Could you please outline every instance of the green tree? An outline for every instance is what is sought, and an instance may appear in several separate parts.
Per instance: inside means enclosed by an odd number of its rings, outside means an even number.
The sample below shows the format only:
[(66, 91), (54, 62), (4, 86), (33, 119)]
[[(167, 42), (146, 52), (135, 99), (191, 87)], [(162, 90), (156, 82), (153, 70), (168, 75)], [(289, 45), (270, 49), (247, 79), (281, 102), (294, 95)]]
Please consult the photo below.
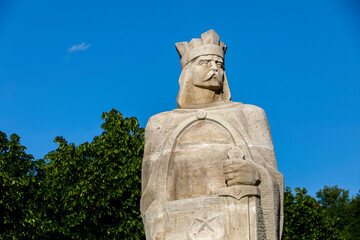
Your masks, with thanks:
[(350, 200), (349, 195), (349, 190), (347, 190), (340, 188), (336, 185), (332, 187), (327, 186), (325, 185), (323, 189), (319, 190), (316, 194), (316, 198), (317, 197), (320, 204), (324, 207), (329, 209), (331, 208), (335, 209), (338, 207), (344, 207), (349, 204)]
[(324, 186), (324, 188), (320, 190), (315, 194), (321, 207), (325, 210), (325, 214), (331, 218), (335, 218), (338, 222), (337, 227), (341, 233), (341, 239), (352, 239), (347, 233), (345, 227), (350, 224), (349, 211), (349, 206), (350, 201), (349, 194), (349, 190), (347, 190), (340, 188), (337, 185), (332, 187), (328, 186)]
[(104, 122), (102, 126), (103, 132), (100, 136), (96, 136), (91, 143), (84, 143), (77, 146), (70, 144), (62, 137), (56, 137), (55, 142), (59, 144), (58, 148), (45, 156), (45, 161), (49, 163), (44, 167), (43, 172), (42, 186), (36, 197), (37, 201), (42, 203), (39, 211), (42, 217), (39, 223), (41, 237), (61, 239), (67, 238), (76, 239), (140, 239), (144, 237), (143, 227), (140, 213), (141, 181), (141, 164), (143, 155), (144, 137), (144, 129), (140, 127), (136, 117), (124, 118), (121, 113), (113, 109), (109, 112), (102, 115)]
[(315, 239), (323, 240), (332, 239), (339, 239), (339, 233), (336, 227), (337, 221), (334, 219), (326, 216), (324, 210), (320, 208), (315, 198), (307, 195), (307, 190), (304, 188), (295, 188), (295, 196), (289, 187), (285, 188), (284, 203), (284, 223), (283, 240), (291, 240), (304, 239), (302, 240)]
[(348, 206), (349, 209), (347, 218), (349, 219), (349, 223), (345, 228), (346, 237), (349, 239), (354, 240), (360, 240), (360, 190), (359, 192), (351, 201)]
[(0, 131), (0, 239), (22, 239), (32, 233), (36, 217), (33, 210), (35, 203), (32, 197), (37, 188), (35, 181), (35, 174), (37, 166), (32, 155), (25, 153), (26, 147), (22, 146), (20, 142), (20, 137), (15, 134), (12, 134), (9, 140), (5, 133)]

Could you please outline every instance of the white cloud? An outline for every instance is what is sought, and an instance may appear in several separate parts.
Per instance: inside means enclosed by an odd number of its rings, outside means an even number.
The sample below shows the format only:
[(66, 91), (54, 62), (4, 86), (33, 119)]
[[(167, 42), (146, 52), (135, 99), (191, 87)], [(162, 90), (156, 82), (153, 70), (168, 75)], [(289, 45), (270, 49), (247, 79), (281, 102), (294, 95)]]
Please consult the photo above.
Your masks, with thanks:
[(84, 42), (80, 44), (74, 44), (68, 51), (68, 52), (83, 51), (88, 49), (91, 45), (92, 44), (86, 44), (88, 43)]

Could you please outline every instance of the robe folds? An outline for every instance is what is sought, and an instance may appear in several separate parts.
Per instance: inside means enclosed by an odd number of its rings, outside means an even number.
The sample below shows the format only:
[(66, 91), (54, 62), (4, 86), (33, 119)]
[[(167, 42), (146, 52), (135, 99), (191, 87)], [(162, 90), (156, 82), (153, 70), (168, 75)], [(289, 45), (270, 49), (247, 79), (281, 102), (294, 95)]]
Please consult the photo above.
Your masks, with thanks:
[[(278, 171), (269, 125), (265, 113), (261, 108), (251, 105), (227, 101), (212, 106), (199, 109), (177, 109), (155, 115), (149, 119), (145, 132), (145, 146), (142, 170), (142, 189), (141, 210), (147, 239), (175, 239), (176, 234), (183, 234), (185, 239), (206, 239), (201, 237), (207, 230), (213, 239), (237, 239), (226, 237), (230, 231), (239, 231), (250, 236), (248, 239), (280, 239), (283, 225), (283, 176)], [(223, 161), (229, 158), (229, 154), (235, 147), (244, 154), (244, 159), (255, 166), (259, 173), (261, 182), (258, 186), (243, 186), (227, 187), (223, 171)], [(233, 227), (226, 226), (232, 221), (237, 221), (236, 214), (241, 215), (246, 210), (246, 223), (240, 219), (241, 223), (231, 223)], [(250, 224), (258, 224), (258, 233), (248, 230), (238, 230), (234, 228), (246, 228)], [(247, 209), (242, 211), (244, 203)], [(171, 217), (175, 212), (177, 217)]]

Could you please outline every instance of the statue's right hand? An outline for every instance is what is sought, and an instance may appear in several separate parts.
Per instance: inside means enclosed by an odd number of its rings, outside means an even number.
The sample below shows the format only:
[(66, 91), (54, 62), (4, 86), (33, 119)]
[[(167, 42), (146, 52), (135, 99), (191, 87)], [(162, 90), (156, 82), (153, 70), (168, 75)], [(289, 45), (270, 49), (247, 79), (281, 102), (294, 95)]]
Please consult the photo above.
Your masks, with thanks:
[(260, 182), (260, 177), (258, 171), (255, 166), (251, 163), (245, 160), (237, 158), (233, 158), (225, 160), (224, 161), (224, 165), (223, 163), (225, 179), (228, 186), (241, 185), (253, 185), (257, 186)]

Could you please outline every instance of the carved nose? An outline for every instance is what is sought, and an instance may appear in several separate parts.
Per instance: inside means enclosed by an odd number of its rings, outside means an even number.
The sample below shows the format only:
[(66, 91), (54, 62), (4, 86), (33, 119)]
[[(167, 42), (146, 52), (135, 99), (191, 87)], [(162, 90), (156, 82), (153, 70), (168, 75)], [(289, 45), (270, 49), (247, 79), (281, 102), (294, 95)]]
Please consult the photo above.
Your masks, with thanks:
[(216, 61), (211, 61), (211, 70), (217, 71), (217, 66), (215, 62)]

